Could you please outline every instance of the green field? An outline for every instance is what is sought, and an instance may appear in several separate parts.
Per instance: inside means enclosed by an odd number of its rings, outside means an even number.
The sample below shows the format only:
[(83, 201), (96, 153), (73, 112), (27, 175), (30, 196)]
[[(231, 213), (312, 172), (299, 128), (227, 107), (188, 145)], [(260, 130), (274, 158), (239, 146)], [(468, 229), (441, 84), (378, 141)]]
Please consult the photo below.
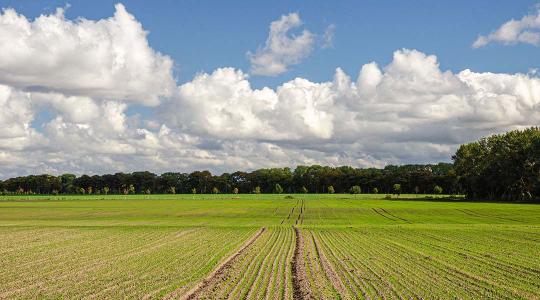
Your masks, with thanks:
[(306, 194), (287, 199), (282, 195), (210, 195), (56, 196), (12, 196), (0, 198), (0, 299), (27, 298), (78, 298), (91, 299), (130, 298), (157, 299), (161, 298), (300, 299), (434, 299), (476, 299), (483, 298), (516, 299), (538, 299), (540, 292), (540, 204), (478, 203), (432, 199), (426, 201), (413, 195), (401, 195), (401, 199), (383, 200), (381, 195), (324, 195)]

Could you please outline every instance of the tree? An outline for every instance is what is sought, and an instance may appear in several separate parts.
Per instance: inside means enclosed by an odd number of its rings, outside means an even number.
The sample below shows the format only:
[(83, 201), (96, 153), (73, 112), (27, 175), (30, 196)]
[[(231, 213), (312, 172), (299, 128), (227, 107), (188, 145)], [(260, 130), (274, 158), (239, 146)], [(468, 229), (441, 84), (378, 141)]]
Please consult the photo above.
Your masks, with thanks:
[[(454, 168), (459, 184), (469, 199), (482, 199), (516, 201), (540, 200), (540, 127), (533, 127), (528, 129), (511, 131), (500, 135), (493, 135), (468, 144), (461, 145), (452, 158), (454, 162)], [(449, 189), (441, 186), (445, 190)]]
[(239, 190), (236, 186), (233, 190), (233, 194), (238, 194), (239, 192)]
[(439, 194), (438, 195), (442, 194), (443, 190), (442, 187), (441, 187), (437, 185), (436, 185), (433, 190), (435, 194)]
[(401, 193), (401, 184), (396, 183), (396, 184), (393, 185), (393, 189), (395, 195), (396, 193), (399, 197)]
[(349, 194), (354, 194), (356, 195), (361, 193), (361, 187), (357, 185), (355, 185), (351, 187), (349, 191), (351, 193)]
[(328, 186), (327, 190), (329, 194), (334, 194), (335, 192), (334, 188), (331, 184), (330, 186)]
[(260, 194), (261, 192), (261, 188), (258, 186), (256, 186), (253, 191), (255, 194)]
[(307, 194), (308, 193), (308, 189), (304, 186), (302, 186), (301, 191), (302, 193)]
[(375, 187), (372, 189), (372, 193), (374, 194), (378, 194), (379, 191), (377, 187)]
[(279, 194), (283, 193), (283, 189), (279, 183), (276, 183), (274, 188), (274, 192), (278, 194)]

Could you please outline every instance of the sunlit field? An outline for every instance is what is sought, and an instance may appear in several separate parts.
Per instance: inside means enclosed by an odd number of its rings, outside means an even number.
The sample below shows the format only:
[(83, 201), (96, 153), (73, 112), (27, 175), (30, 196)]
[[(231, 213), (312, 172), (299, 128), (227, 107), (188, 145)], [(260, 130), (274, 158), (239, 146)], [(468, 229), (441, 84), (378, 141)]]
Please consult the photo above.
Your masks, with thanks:
[(297, 297), (320, 299), (372, 299), (376, 298), (401, 299), (421, 298), (464, 299), (493, 298), (536, 299), (540, 289), (540, 205), (466, 202), (461, 199), (447, 200), (443, 198), (408, 195), (386, 199), (381, 195), (306, 194), (284, 195), (217, 195), (50, 196), (4, 196), (0, 203), (0, 298), (144, 298), (148, 299), (169, 298), (291, 299)]

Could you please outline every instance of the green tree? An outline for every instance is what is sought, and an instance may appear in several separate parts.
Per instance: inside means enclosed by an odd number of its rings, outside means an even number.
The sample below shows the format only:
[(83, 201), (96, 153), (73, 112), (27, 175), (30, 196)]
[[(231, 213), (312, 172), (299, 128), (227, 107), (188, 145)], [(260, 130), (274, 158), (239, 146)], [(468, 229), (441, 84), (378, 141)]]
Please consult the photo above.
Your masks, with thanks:
[(278, 194), (279, 194), (283, 193), (283, 189), (279, 183), (276, 183), (274, 188), (274, 192)]
[(401, 193), (401, 184), (396, 183), (396, 184), (393, 185), (393, 190), (395, 194), (399, 196)]
[(453, 157), (454, 163), (454, 168), (459, 184), (469, 199), (492, 199), (512, 201), (529, 201), (535, 199), (540, 202), (540, 127), (533, 127), (528, 129), (511, 131), (500, 135), (493, 135), (472, 143), (461, 145)]
[(361, 187), (357, 185), (355, 185), (351, 187), (349, 191), (351, 193), (349, 194), (354, 194), (356, 195), (361, 193)]
[(327, 190), (329, 194), (334, 194), (335, 192), (334, 188), (331, 184), (330, 186), (328, 186)]
[(260, 194), (261, 192), (261, 188), (258, 186), (256, 186), (253, 191), (255, 194)]

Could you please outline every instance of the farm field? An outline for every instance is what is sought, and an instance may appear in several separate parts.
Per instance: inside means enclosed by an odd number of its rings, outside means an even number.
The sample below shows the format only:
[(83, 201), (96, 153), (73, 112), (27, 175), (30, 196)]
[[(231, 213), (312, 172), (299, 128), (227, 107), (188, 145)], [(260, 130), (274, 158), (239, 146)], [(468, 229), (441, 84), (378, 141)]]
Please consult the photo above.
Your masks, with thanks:
[(540, 204), (475, 203), (438, 199), (424, 200), (413, 195), (402, 195), (402, 199), (383, 200), (381, 195), (323, 195), (307, 194), (285, 199), (285, 195), (200, 195), (100, 196), (7, 196), (0, 199), (0, 299), (58, 298), (103, 299), (117, 298), (174, 299), (416, 299), (424, 298), (461, 299), (495, 298), (500, 299), (538, 299), (540, 292)]

